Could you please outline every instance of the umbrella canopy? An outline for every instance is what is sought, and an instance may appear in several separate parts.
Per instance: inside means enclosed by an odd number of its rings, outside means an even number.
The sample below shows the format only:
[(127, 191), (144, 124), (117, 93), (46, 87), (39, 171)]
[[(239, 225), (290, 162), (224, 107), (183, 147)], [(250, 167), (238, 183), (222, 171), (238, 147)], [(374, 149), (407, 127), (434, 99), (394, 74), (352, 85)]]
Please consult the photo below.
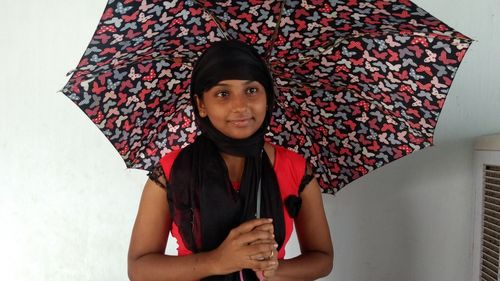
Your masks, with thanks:
[(129, 168), (151, 169), (163, 155), (191, 143), (198, 133), (193, 117), (189, 89), (190, 78), (193, 62), (213, 42), (226, 39), (237, 39), (253, 46), (266, 60), (273, 75), (277, 90), (277, 105), (267, 137), (269, 141), (298, 152), (307, 158), (314, 168), (324, 192), (335, 193), (350, 182), (383, 165), (432, 144), (433, 132), (456, 71), (472, 41), (409, 1), (361, 1), (355, 0), (305, 1), (197, 1), (109, 0), (97, 29), (77, 68), (62, 91), (85, 112), (117, 149)]

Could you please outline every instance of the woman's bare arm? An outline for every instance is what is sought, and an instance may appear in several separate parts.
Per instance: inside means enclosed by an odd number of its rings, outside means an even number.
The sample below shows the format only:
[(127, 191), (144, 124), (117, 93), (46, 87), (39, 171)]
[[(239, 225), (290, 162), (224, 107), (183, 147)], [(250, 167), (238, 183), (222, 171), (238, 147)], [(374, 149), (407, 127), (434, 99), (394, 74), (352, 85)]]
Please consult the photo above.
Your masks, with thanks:
[(314, 280), (327, 275), (331, 272), (333, 265), (333, 248), (329, 230), (328, 224), (324, 210), (320, 188), (316, 180), (314, 178), (306, 187), (301, 194), (302, 201), (302, 205), (298, 215), (295, 219), (295, 225), (301, 251), (301, 255), (291, 259), (280, 261), (278, 269), (275, 273), (275, 275), (267, 280), (277, 281), (286, 280), (292, 281), (295, 280)]
[(243, 268), (250, 268), (258, 270), (265, 270), (273, 266), (272, 261), (259, 261), (258, 257), (267, 255), (273, 248), (273, 243), (250, 245), (251, 241), (264, 240), (273, 240), (272, 235), (267, 231), (253, 231), (256, 227), (271, 223), (265, 219), (249, 221), (232, 230), (224, 242), (216, 250), (184, 256), (169, 256), (164, 254), (165, 249), (172, 222), (166, 198), (166, 191), (152, 181), (148, 179), (143, 192), (136, 220), (133, 228), (128, 257), (128, 273), (130, 280), (137, 281), (160, 280), (164, 281), (171, 280), (198, 280), (208, 276), (226, 274), (237, 271)]

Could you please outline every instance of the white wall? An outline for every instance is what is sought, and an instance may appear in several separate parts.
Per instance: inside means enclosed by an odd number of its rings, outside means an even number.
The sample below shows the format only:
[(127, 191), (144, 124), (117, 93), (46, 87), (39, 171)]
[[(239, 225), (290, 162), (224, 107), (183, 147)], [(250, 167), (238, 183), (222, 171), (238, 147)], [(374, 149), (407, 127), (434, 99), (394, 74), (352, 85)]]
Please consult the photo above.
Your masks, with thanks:
[(467, 141), (447, 142), (417, 153), (393, 163), (355, 182), (331, 201), (329, 208), (336, 254), (333, 276), (332, 280), (354, 281), (359, 280), (381, 280), (450, 281), (454, 280), (467, 281), (471, 279), (472, 199), (472, 152), (471, 143)]
[[(96, 127), (63, 94), (56, 93), (66, 82), (65, 73), (76, 65), (88, 43), (105, 5), (105, 0), (51, 0), (3, 1), (0, 22), (0, 51), (2, 58), (0, 74), (0, 219), (2, 226), (0, 233), (0, 271), (4, 280), (125, 280), (128, 241), (145, 175), (142, 171), (126, 170), (120, 158)], [(353, 183), (335, 197), (325, 197), (336, 252), (334, 271), (327, 280), (356, 281), (381, 281), (404, 280), (427, 281), (465, 281), (471, 279), (472, 189), (472, 144), (469, 140), (475, 136), (500, 132), (500, 101), (497, 83), (500, 70), (500, 34), (499, 30), (500, 2), (493, 0), (472, 1), (466, 0), (417, 0), (416, 3), (457, 29), (477, 40), (468, 54), (457, 76), (439, 122), (435, 140), (436, 146), (395, 162)]]

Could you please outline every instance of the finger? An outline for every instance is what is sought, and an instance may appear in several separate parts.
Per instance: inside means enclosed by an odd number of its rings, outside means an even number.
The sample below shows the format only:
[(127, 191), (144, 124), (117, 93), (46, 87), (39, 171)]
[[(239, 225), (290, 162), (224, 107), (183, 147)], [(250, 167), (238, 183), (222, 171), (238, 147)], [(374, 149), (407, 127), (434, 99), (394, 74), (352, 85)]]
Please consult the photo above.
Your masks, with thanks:
[(276, 254), (277, 256), (277, 252), (273, 250), (272, 250), (268, 252), (263, 252), (256, 255), (252, 256), (252, 259), (261, 260), (277, 259)]
[(263, 280), (268, 280), (265, 278), (269, 278), (274, 276), (276, 272), (277, 269), (273, 269), (269, 270), (263, 270), (262, 273), (262, 277), (265, 279)]
[(261, 254), (257, 254), (259, 255), (251, 255), (250, 258), (251, 260), (262, 261), (266, 260), (266, 259), (265, 255)]
[(266, 231), (260, 231), (256, 230), (249, 232), (241, 234), (240, 234), (238, 238), (236, 238), (238, 242), (241, 245), (247, 245), (251, 243), (255, 242), (259, 240), (273, 240), (274, 242), (274, 234), (270, 233)]
[(260, 239), (262, 240), (257, 240), (250, 243), (249, 244), (249, 245), (264, 244), (274, 244), (276, 243), (275, 240), (271, 239)]
[[(257, 244), (255, 245), (248, 245), (245, 250), (247, 256), (249, 256), (254, 260), (261, 260), (268, 259), (273, 256), (274, 256), (275, 244)], [(270, 254), (273, 253), (272, 255)]]
[(264, 277), (271, 277), (275, 275), (275, 273), (279, 266), (279, 262), (274, 263), (276, 264), (270, 264), (269, 267), (265, 268), (262, 272)]
[(265, 252), (261, 252), (257, 254), (253, 255), (250, 255), (250, 259), (253, 260), (261, 261), (266, 260), (270, 260), (274, 258), (276, 260), (274, 257), (274, 251), (269, 251)]
[(245, 222), (240, 225), (232, 230), (233, 231), (237, 233), (235, 234), (241, 234), (246, 233), (251, 231), (255, 228), (261, 226), (261, 225), (270, 224), (272, 223), (272, 219), (266, 218), (263, 218), (259, 219), (253, 219)]
[(261, 253), (261, 255), (257, 255), (256, 258), (258, 260), (270, 260), (272, 259), (277, 260), (277, 256), (278, 252), (275, 250), (273, 250), (267, 253)]
[(248, 260), (247, 264), (246, 264), (245, 268), (251, 269), (255, 271), (274, 270), (272, 269), (277, 268), (278, 264), (278, 261), (274, 260), (266, 260), (260, 261), (252, 260)]
[(255, 228), (255, 230), (266, 231), (271, 232), (269, 233), (274, 233), (274, 225), (271, 223), (267, 224), (264, 224), (259, 226)]

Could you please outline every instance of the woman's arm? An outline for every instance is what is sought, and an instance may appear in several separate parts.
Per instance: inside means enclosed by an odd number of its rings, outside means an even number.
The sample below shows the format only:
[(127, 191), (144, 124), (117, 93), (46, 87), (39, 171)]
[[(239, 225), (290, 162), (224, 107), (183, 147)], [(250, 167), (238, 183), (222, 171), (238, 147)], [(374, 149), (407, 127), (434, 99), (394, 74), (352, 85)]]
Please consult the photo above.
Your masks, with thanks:
[(253, 230), (261, 225), (270, 224), (269, 220), (263, 219), (249, 221), (232, 230), (224, 242), (216, 249), (212, 251), (184, 256), (170, 256), (164, 255), (166, 245), (172, 222), (170, 215), (165, 190), (149, 179), (145, 186), (133, 230), (128, 255), (128, 273), (130, 280), (136, 281), (159, 280), (165, 281), (170, 280), (198, 280), (208, 276), (226, 274), (237, 271), (243, 268), (251, 268), (257, 270), (265, 270), (273, 267), (273, 261), (259, 260), (261, 256), (267, 256), (274, 246), (272, 242), (256, 245), (249, 245), (254, 241), (261, 240), (274, 241), (269, 231)]
[(291, 259), (279, 261), (279, 266), (273, 277), (266, 279), (271, 281), (290, 280), (314, 280), (327, 275), (331, 272), (333, 265), (333, 248), (326, 216), (324, 211), (321, 193), (319, 185), (314, 178), (305, 188), (301, 195), (302, 201), (302, 205), (298, 215), (295, 219), (295, 225), (301, 251), (301, 255)]

